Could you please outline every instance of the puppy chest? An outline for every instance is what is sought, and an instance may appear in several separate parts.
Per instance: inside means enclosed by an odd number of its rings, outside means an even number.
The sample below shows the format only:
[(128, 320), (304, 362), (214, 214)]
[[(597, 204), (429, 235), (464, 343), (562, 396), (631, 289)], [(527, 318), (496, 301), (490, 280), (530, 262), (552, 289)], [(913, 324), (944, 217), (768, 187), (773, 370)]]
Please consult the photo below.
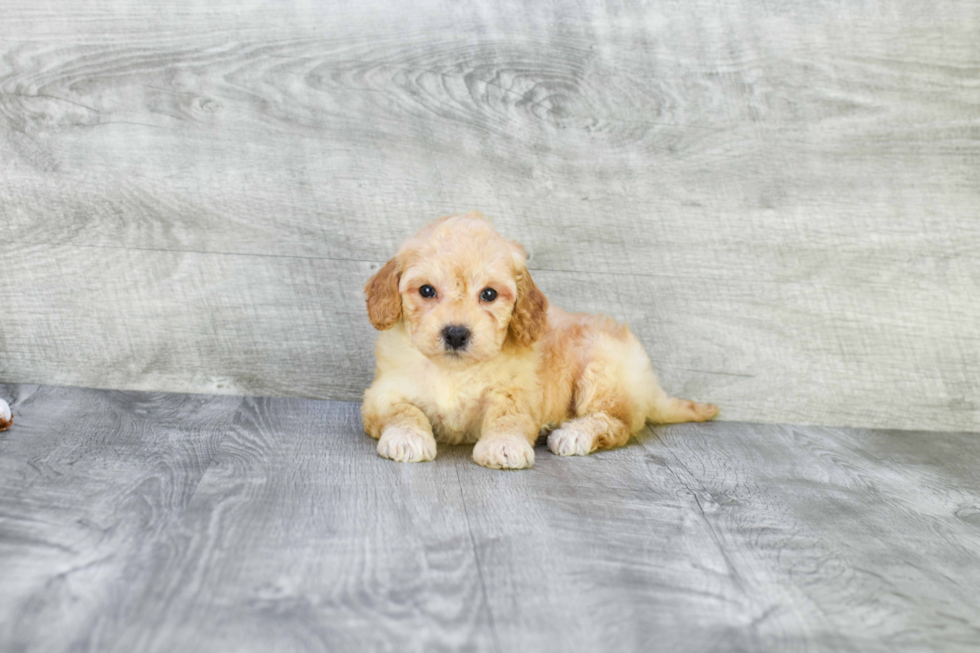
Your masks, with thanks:
[(460, 387), (455, 384), (439, 383), (432, 386), (421, 406), (429, 419), (437, 440), (450, 443), (457, 443), (475, 441), (479, 434), (484, 406), (482, 399), (482, 388)]

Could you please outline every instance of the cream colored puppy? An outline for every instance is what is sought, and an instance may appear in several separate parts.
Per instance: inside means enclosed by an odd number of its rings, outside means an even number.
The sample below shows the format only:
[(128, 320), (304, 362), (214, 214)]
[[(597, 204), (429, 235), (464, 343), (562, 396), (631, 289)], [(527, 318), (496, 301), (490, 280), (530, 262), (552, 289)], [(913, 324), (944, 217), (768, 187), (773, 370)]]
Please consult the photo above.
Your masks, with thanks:
[(549, 431), (548, 448), (558, 455), (579, 455), (622, 445), (647, 422), (668, 423), (709, 420), (719, 412), (717, 406), (669, 397), (660, 387), (644, 349), (628, 328), (605, 316), (567, 313), (550, 305), (530, 277), (523, 247), (500, 236), (480, 213), (442, 217), (403, 244), (395, 256), (368, 281), (365, 290), (369, 321), (380, 333), (375, 346), (376, 364), (375, 381), (365, 393), (362, 412), (365, 431), (378, 440), (377, 451), (381, 456), (405, 463), (435, 459), (437, 442), (454, 443), (475, 442), (473, 460), (485, 467), (515, 469), (533, 466), (536, 437)]

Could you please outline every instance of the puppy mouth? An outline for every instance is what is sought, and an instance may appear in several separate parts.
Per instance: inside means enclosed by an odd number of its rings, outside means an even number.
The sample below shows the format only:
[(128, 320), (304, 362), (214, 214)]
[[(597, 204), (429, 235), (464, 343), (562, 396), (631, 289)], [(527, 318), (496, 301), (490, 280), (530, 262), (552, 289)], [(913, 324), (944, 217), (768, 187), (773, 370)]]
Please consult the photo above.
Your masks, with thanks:
[(455, 349), (445, 347), (440, 350), (440, 357), (443, 362), (450, 364), (465, 364), (473, 361), (473, 355), (469, 348)]

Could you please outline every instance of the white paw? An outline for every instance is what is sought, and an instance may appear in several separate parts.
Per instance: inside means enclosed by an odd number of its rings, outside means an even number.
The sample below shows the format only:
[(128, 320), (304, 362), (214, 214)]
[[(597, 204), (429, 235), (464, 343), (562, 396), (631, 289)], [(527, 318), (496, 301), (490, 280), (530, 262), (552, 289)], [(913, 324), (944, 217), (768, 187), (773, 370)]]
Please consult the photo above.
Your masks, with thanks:
[(519, 435), (511, 437), (499, 437), (479, 440), (475, 445), (473, 451), (473, 460), (478, 464), (485, 467), (496, 469), (521, 469), (533, 466), (534, 462), (534, 450), (528, 441)]
[(582, 455), (589, 455), (596, 447), (596, 437), (587, 431), (567, 426), (553, 431), (548, 438), (548, 448), (554, 454), (563, 456)]
[(436, 443), (432, 435), (400, 426), (389, 426), (383, 432), (377, 444), (377, 451), (380, 456), (399, 462), (420, 462), (433, 460), (436, 456)]

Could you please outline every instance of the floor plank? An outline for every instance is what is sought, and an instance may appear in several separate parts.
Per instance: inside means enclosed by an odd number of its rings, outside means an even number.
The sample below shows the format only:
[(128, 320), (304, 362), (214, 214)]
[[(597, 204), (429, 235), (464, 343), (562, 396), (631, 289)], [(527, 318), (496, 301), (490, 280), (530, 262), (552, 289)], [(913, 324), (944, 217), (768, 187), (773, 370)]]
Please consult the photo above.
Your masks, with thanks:
[(980, 436), (960, 434), (741, 424), (720, 430), (689, 425), (660, 430), (660, 439), (643, 438), (643, 444), (661, 467), (686, 485), (744, 595), (778, 597), (757, 628), (788, 638), (779, 648), (787, 651), (793, 641), (801, 650), (809, 639), (825, 642), (834, 649), (877, 650), (923, 649), (968, 650), (980, 644), (980, 612), (977, 589), (980, 585), (980, 533), (974, 515), (980, 502), (980, 468), (965, 462), (980, 457)]
[(168, 541), (174, 555), (157, 566), (153, 581), (134, 612), (100, 648), (121, 651), (389, 650), (394, 651), (485, 650), (492, 637), (466, 523), (454, 466), (384, 466), (366, 436), (362, 437), (357, 404), (295, 400), (249, 399), (215, 456), (181, 522)]
[(539, 447), (535, 469), (511, 473), (482, 469), (469, 460), (469, 447), (443, 447), (434, 464), (400, 465), (376, 457), (373, 441), (361, 433), (357, 403), (103, 391), (47, 386), (0, 385), (18, 419), (0, 441), (0, 651), (206, 651), (552, 651), (633, 650), (745, 651), (971, 651), (980, 645), (980, 439), (969, 433), (889, 431), (740, 423), (671, 426), (647, 430), (624, 448), (580, 459), (558, 458)]
[(125, 610), (133, 587), (145, 586), (164, 537), (177, 525), (242, 398), (100, 391), (44, 386), (0, 386), (0, 393), (15, 407), (16, 425), (0, 436), (0, 579), (0, 651), (88, 650), (104, 623)]

